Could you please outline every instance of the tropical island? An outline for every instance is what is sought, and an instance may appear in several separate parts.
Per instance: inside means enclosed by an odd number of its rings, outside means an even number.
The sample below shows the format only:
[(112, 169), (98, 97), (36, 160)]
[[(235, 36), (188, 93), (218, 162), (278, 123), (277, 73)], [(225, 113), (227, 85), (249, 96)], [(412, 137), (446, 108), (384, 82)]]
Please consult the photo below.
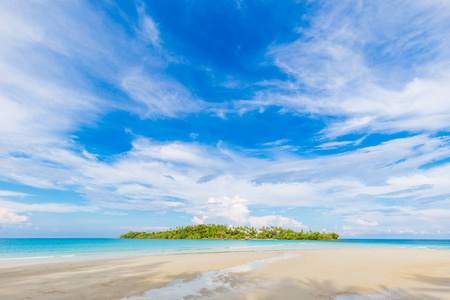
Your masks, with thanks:
[(258, 229), (253, 227), (241, 226), (237, 227), (233, 226), (210, 224), (201, 224), (199, 225), (191, 225), (183, 227), (178, 227), (173, 230), (148, 232), (135, 232), (131, 231), (120, 236), (121, 239), (230, 239), (234, 240), (245, 239), (257, 239), (262, 240), (266, 239), (287, 240), (337, 240), (340, 234), (335, 233), (331, 233), (307, 231), (295, 231), (291, 229), (285, 229), (281, 227), (271, 226)]

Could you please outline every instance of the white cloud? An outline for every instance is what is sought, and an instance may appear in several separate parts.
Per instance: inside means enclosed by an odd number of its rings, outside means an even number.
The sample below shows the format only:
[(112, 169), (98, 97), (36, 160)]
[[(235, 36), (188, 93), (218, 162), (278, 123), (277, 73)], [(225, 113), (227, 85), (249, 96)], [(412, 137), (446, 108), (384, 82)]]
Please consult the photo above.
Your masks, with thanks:
[[(212, 196), (239, 194), (251, 204), (274, 205), (273, 199), (277, 199), (277, 205), (327, 207), (337, 204), (350, 205), (357, 199), (378, 197), (387, 198), (406, 196), (411, 193), (410, 189), (427, 185), (426, 189), (416, 191), (411, 197), (418, 200), (428, 194), (438, 196), (449, 192), (445, 174), (449, 172), (447, 167), (433, 168), (427, 171), (416, 171), (420, 166), (447, 157), (450, 151), (447, 139), (417, 136), (389, 141), (380, 145), (356, 150), (341, 154), (305, 159), (300, 156), (278, 156), (273, 161), (245, 156), (221, 145), (214, 147), (206, 146), (196, 143), (167, 143), (163, 144), (140, 138), (134, 142), (132, 150), (107, 162), (88, 159), (81, 154), (59, 150), (26, 152), (28, 157), (17, 157), (13, 160), (3, 160), (0, 166), (2, 174), (26, 184), (63, 189), (76, 185), (77, 190), (97, 205), (115, 209), (181, 209), (185, 203), (172, 199), (182, 199), (192, 205), (202, 205)], [(199, 188), (199, 179), (217, 172), (221, 174), (203, 182)], [(167, 173), (174, 179), (167, 179)]]
[(194, 216), (191, 220), (192, 223), (197, 224), (204, 224), (204, 222), (207, 218), (207, 216), (202, 216), (204, 217), (200, 218), (196, 216)]
[(278, 215), (267, 215), (269, 216), (255, 217), (250, 217), (249, 219), (249, 223), (253, 226), (259, 228), (259, 227), (268, 226), (274, 226), (286, 228), (297, 229), (307, 229), (307, 226), (303, 225), (302, 223), (295, 220), (291, 218), (285, 217)]
[(353, 144), (353, 142), (351, 141), (342, 141), (340, 142), (329, 142), (321, 144), (316, 147), (322, 149), (327, 150), (332, 149), (349, 145)]
[[(83, 148), (68, 137), (71, 132), (78, 130), (81, 126), (92, 125), (101, 117), (114, 110), (125, 110), (138, 114), (143, 118), (173, 117), (197, 110), (203, 106), (181, 84), (163, 74), (168, 58), (159, 50), (150, 50), (142, 43), (127, 35), (121, 27), (85, 2), (65, 2), (51, 3), (47, 1), (16, 1), (0, 5), (1, 22), (6, 22), (0, 31), (0, 73), (9, 75), (0, 78), (0, 141), (2, 145), (0, 156), (6, 156), (10, 153), (21, 155), (28, 151), (35, 152), (52, 151), (49, 149), (79, 150)], [(159, 33), (151, 17), (141, 11), (140, 15), (145, 34), (155, 44), (160, 44)], [(92, 78), (120, 91), (129, 94), (129, 98), (117, 97), (117, 93), (112, 94), (93, 85)], [(18, 180), (27, 181), (31, 185), (42, 187), (56, 188), (43, 180), (37, 181), (23, 174), (16, 175)], [(152, 58), (137, 56), (143, 48), (146, 52)], [(90, 159), (95, 160), (95, 156), (82, 149)], [(141, 61), (136, 61), (136, 57), (142, 57)], [(46, 18), (50, 14), (54, 18)]]
[(143, 38), (149, 41), (155, 48), (160, 49), (161, 45), (162, 40), (161, 42), (160, 33), (158, 27), (158, 26), (150, 16), (145, 13), (145, 8), (144, 4), (141, 4), (138, 8), (139, 17), (140, 21), (140, 32)]
[(320, 9), (306, 17), (310, 26), (298, 29), (298, 40), (289, 43), (272, 46), (268, 53), (275, 65), (290, 76), (288, 82), (273, 81), (267, 90), (259, 91), (252, 100), (234, 102), (235, 108), (238, 112), (263, 108), (274, 105), (281, 107), (281, 113), (288, 111), (305, 115), (332, 116), (323, 132), (329, 139), (353, 133), (393, 133), (406, 131), (413, 132), (448, 130), (450, 126), (450, 88), (448, 84), (450, 77), (450, 34), (450, 16), (447, 5), (440, 1), (412, 2), (404, 1), (379, 1), (367, 3), (350, 1), (340, 1), (331, 3), (322, 3)]
[(54, 203), (29, 204), (10, 201), (0, 199), (0, 207), (9, 211), (16, 212), (30, 212), (34, 211), (43, 212), (64, 213), (69, 212), (94, 212), (99, 208), (92, 206), (81, 206), (68, 204)]
[(238, 10), (240, 10), (242, 6), (243, 0), (235, 0), (236, 6)]
[(269, 146), (267, 147), (276, 146), (280, 146), (289, 142), (291, 140), (285, 139), (280, 139), (275, 141), (262, 144), (261, 146)]
[(285, 228), (306, 229), (307, 227), (301, 223), (291, 218), (285, 217), (278, 215), (270, 215), (258, 217), (252, 216), (250, 215), (250, 211), (246, 204), (248, 201), (237, 195), (231, 198), (224, 196), (217, 198), (210, 198), (206, 206), (197, 207), (193, 209), (188, 209), (187, 212), (191, 214), (201, 215), (201, 217), (195, 216), (191, 221), (196, 224), (203, 224), (206, 222), (210, 223), (234, 225), (234, 226), (243, 225), (248, 225), (259, 228), (265, 226), (280, 226)]
[(363, 59), (360, 54), (352, 50), (350, 46), (344, 44), (344, 41), (348, 41), (352, 39), (352, 33), (342, 30), (329, 34), (328, 32), (318, 33), (315, 32), (305, 33), (311, 36), (307, 43), (302, 39), (289, 44), (278, 46), (270, 51), (269, 55), (273, 55), (275, 64), (285, 72), (293, 76), (301, 83), (315, 89), (331, 89), (340, 88), (364, 75), (367, 71), (363, 63)]
[(128, 213), (117, 211), (108, 211), (104, 212), (105, 215), (118, 216), (124, 216), (128, 215)]
[(156, 119), (162, 117), (177, 117), (184, 114), (200, 111), (204, 107), (204, 103), (200, 100), (191, 95), (185, 87), (173, 80), (160, 75), (157, 76), (146, 74), (139, 70), (134, 70), (125, 74), (122, 79), (121, 84), (122, 89), (133, 99), (139, 104), (143, 105), (144, 109), (140, 106), (131, 109), (144, 118)]
[(0, 197), (19, 197), (30, 196), (29, 194), (18, 192), (4, 190), (0, 190)]
[[(0, 199), (0, 224), (20, 224), (30, 220), (31, 212), (49, 212), (56, 213), (79, 212), (93, 212), (97, 210), (97, 207), (91, 206), (81, 206), (69, 204), (53, 203), (47, 203), (31, 204), (11, 201), (3, 199)], [(10, 191), (0, 190), (0, 196), (5, 197), (20, 197), (31, 196), (24, 193), (19, 193)], [(28, 216), (17, 214), (19, 213), (28, 213)]]
[(159, 161), (176, 163), (190, 165), (194, 165), (198, 167), (203, 166), (218, 166), (222, 164), (223, 160), (217, 160), (216, 149), (213, 148), (203, 147), (195, 143), (184, 143), (178, 142), (164, 143), (160, 143), (143, 138), (138, 138), (133, 143), (133, 150), (131, 154), (139, 158), (147, 158)]
[[(448, 181), (444, 178), (450, 178), (450, 171), (446, 165), (424, 169), (419, 167), (449, 157), (450, 145), (448, 139), (423, 135), (388, 141), (376, 146), (361, 148), (340, 154), (309, 158), (298, 155), (281, 155), (271, 149), (259, 150), (272, 159), (253, 158), (222, 143), (215, 146), (203, 145), (199, 143), (168, 142), (162, 143), (136, 136), (131, 150), (106, 161), (89, 159), (80, 151), (76, 152), (57, 148), (32, 149), (14, 158), (0, 161), (1, 174), (26, 184), (63, 189), (75, 189), (91, 202), (89, 207), (59, 207), (53, 204), (43, 206), (10, 207), (10, 211), (17, 213), (24, 211), (94, 211), (94, 207), (110, 210), (156, 210), (186, 212), (191, 215), (194, 223), (226, 223), (236, 225), (278, 225), (301, 228), (301, 222), (274, 215), (256, 217), (250, 213), (249, 205), (328, 208), (329, 214), (382, 224), (377, 226), (365, 226), (356, 223), (352, 235), (383, 232), (387, 229), (398, 231), (403, 222), (426, 225), (429, 231), (439, 229), (435, 226), (449, 225), (448, 213), (444, 208), (450, 204), (445, 195), (450, 193)], [(384, 199), (409, 199), (407, 204), (400, 202), (397, 207), (383, 203)], [(421, 210), (422, 203), (430, 196), (440, 199), (431, 203), (428, 210)], [(212, 174), (218, 174), (199, 184), (199, 179)], [(240, 198), (223, 198), (222, 195), (240, 195)], [(212, 196), (215, 201), (207, 202)], [(413, 228), (418, 232), (423, 229)]]
[[(140, 198), (150, 199), (155, 194), (148, 191), (149, 184), (136, 176), (137, 183), (129, 182), (127, 176), (132, 176), (133, 163), (118, 164), (113, 166), (99, 162), (96, 156), (77, 143), (69, 134), (82, 126), (94, 124), (99, 118), (112, 110), (122, 109), (137, 113), (142, 117), (176, 117), (180, 114), (198, 110), (195, 100), (183, 86), (162, 74), (167, 63), (163, 53), (146, 51), (152, 58), (142, 57), (142, 61), (136, 61), (136, 53), (146, 47), (124, 33), (122, 28), (84, 2), (62, 3), (17, 1), (13, 3), (1, 4), (1, 21), (9, 23), (0, 30), (0, 72), (9, 75), (0, 79), (0, 163), (0, 179), (17, 182), (39, 188), (58, 189), (70, 189), (86, 195), (99, 195), (99, 190), (109, 195), (108, 188), (115, 182), (125, 180), (126, 184), (117, 188), (115, 194), (124, 197), (129, 196), (134, 199), (127, 207), (173, 207), (179, 205), (176, 201), (147, 203)], [(130, 94), (131, 99), (116, 99), (115, 95), (97, 95), (91, 81), (92, 77), (111, 86)], [(151, 17), (141, 11), (142, 26), (147, 37), (154, 43), (160, 43), (159, 33)], [(117, 180), (89, 182), (92, 175), (113, 170), (127, 170)], [(90, 74), (88, 79), (77, 70), (81, 69)], [(183, 153), (174, 149), (172, 157)], [(48, 15), (55, 16), (49, 20)]]
[(375, 221), (366, 221), (359, 219), (355, 219), (349, 218), (344, 220), (347, 221), (345, 222), (356, 224), (361, 226), (365, 226), (372, 227), (380, 225)]
[(25, 222), (29, 220), (29, 217), (27, 216), (19, 215), (13, 212), (2, 207), (0, 207), (0, 224), (19, 224)]
[[(450, 114), (450, 107), (447, 100), (450, 96), (450, 90), (446, 83), (450, 78), (450, 73), (436, 74), (434, 78), (416, 78), (404, 86), (404, 90), (396, 91), (392, 91), (373, 86), (368, 86), (366, 90), (362, 91), (361, 95), (350, 97), (334, 106), (349, 118), (345, 122), (332, 124), (325, 132), (330, 135), (343, 135), (354, 132), (376, 132), (391, 133), (403, 131), (418, 132), (425, 130), (433, 131), (444, 130), (450, 128), (450, 122), (448, 121)], [(369, 95), (367, 92), (369, 89), (373, 91)]]
[(379, 225), (378, 222), (374, 221), (371, 222), (358, 219), (357, 221), (356, 219), (356, 223), (363, 226), (377, 226)]
[(115, 229), (122, 230), (127, 230), (137, 232), (141, 232), (166, 231), (171, 229), (169, 227), (159, 226), (121, 226), (119, 227), (115, 227)]
[(247, 200), (243, 199), (237, 195), (231, 198), (224, 196), (216, 198), (210, 198), (205, 206), (201, 207), (197, 207), (188, 212), (192, 214), (203, 216), (200, 218), (196, 216), (191, 220), (195, 223), (203, 224), (206, 220), (212, 223), (220, 224), (239, 225), (243, 225), (248, 222), (249, 214), (250, 212), (246, 204)]
[(346, 146), (351, 145), (359, 146), (361, 143), (367, 136), (365, 136), (355, 141), (347, 141), (333, 142), (329, 142), (318, 145), (317, 148), (324, 150), (328, 150)]

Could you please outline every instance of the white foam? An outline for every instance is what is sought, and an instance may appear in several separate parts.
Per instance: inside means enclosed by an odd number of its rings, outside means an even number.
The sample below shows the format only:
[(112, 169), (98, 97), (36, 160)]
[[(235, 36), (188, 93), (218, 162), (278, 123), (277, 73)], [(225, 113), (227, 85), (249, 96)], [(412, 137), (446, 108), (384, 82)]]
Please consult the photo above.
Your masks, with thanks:
[(188, 296), (202, 296), (202, 292), (207, 292), (214, 293), (218, 289), (230, 289), (238, 283), (234, 278), (233, 274), (248, 272), (274, 262), (291, 258), (298, 256), (298, 254), (284, 254), (284, 255), (268, 259), (257, 260), (243, 265), (240, 265), (217, 271), (211, 271), (200, 274), (194, 280), (185, 282), (183, 279), (178, 279), (162, 288), (149, 290), (143, 296), (139, 296), (124, 298), (122, 299), (133, 300), (158, 299), (164, 300), (179, 299)]
[(227, 248), (230, 249), (249, 249), (262, 248), (266, 248), (270, 249), (280, 247), (284, 247), (287, 245), (283, 244), (278, 244), (274, 245), (261, 245), (243, 246), (231, 246)]
[(58, 259), (63, 258), (69, 258), (77, 256), (75, 255), (57, 255), (55, 256), (43, 256), (23, 257), (16, 257), (4, 258), (0, 258), (0, 262), (3, 264), (7, 264), (21, 262), (36, 262), (46, 260)]
[(6, 261), (23, 260), (27, 260), (44, 259), (48, 259), (62, 257), (73, 257), (76, 255), (59, 255), (57, 256), (45, 256), (27, 257), (19, 257), (5, 258), (1, 258), (0, 261)]

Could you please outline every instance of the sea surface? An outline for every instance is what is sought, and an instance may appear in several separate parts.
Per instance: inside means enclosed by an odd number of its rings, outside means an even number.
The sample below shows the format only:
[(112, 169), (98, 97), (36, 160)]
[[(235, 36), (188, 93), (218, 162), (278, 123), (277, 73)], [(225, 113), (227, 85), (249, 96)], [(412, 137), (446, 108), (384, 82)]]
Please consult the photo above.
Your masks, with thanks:
[(260, 251), (277, 250), (281, 251), (319, 249), (345, 249), (368, 248), (411, 248), (450, 251), (450, 240), (423, 240), (377, 239), (359, 239), (340, 241), (303, 241), (253, 240), (249, 241), (241, 240), (134, 240), (99, 238), (61, 238), (43, 239), (37, 238), (35, 239), (0, 239), (0, 264), (39, 262), (122, 257), (130, 256), (151, 255), (176, 254), (202, 252), (245, 251)]

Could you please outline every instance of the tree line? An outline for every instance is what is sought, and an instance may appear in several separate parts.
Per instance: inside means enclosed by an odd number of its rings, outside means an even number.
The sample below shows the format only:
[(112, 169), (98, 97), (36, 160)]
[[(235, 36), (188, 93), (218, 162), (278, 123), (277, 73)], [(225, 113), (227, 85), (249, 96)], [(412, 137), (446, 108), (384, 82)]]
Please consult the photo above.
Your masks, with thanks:
[(272, 226), (264, 227), (257, 229), (253, 227), (241, 226), (236, 227), (234, 226), (207, 224), (201, 224), (199, 225), (191, 225), (183, 227), (176, 227), (176, 229), (165, 231), (129, 232), (120, 236), (121, 239), (243, 239), (247, 238), (256, 239), (298, 240), (336, 240), (340, 236), (336, 233), (314, 232), (310, 230), (308, 231), (295, 231), (291, 229), (285, 229), (281, 227)]

